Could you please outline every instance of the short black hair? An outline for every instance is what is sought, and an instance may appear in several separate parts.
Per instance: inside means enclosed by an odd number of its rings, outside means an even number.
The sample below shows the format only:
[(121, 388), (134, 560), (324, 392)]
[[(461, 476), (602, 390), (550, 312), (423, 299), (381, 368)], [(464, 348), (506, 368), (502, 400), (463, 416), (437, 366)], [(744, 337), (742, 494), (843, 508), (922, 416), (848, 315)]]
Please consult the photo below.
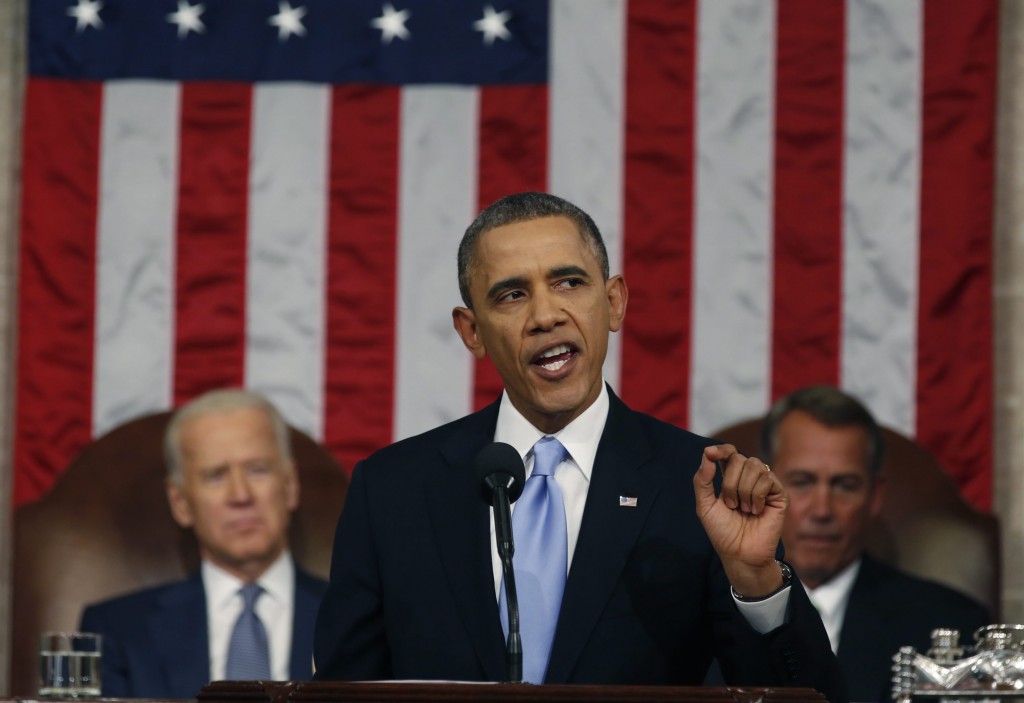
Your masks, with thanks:
[(506, 196), (491, 204), (478, 215), (466, 230), (459, 245), (457, 263), (460, 294), (465, 305), (472, 309), (469, 287), (470, 269), (473, 263), (476, 243), (480, 236), (490, 230), (507, 225), (548, 217), (564, 216), (574, 223), (584, 240), (589, 243), (600, 264), (603, 276), (606, 281), (610, 276), (607, 250), (599, 230), (593, 219), (579, 207), (560, 197), (543, 192), (523, 192)]
[(877, 475), (880, 470), (884, 453), (884, 438), (878, 423), (867, 409), (859, 400), (837, 388), (827, 385), (816, 385), (802, 388), (779, 399), (766, 416), (762, 425), (761, 436), (762, 451), (769, 462), (773, 460), (777, 446), (778, 430), (784, 418), (793, 411), (805, 412), (821, 424), (831, 428), (859, 427), (864, 430), (869, 442), (868, 453), (868, 468), (871, 475)]

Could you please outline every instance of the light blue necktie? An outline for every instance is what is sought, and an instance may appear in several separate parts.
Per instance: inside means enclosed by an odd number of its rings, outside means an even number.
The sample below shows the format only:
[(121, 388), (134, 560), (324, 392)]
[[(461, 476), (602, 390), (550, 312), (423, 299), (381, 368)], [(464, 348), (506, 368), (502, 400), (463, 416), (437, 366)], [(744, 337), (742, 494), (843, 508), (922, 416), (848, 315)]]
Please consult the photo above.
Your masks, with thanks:
[[(534, 468), (515, 507), (512, 519), (515, 550), (513, 561), (519, 605), (523, 655), (523, 680), (537, 684), (544, 681), (565, 585), (567, 566), (567, 530), (563, 497), (554, 477), (555, 469), (566, 458), (566, 450), (557, 439), (546, 435), (533, 446)], [(504, 632), (508, 634), (507, 609), (502, 606), (500, 610)], [(506, 598), (503, 581), (500, 601), (503, 606)]]
[(229, 644), (226, 665), (226, 678), (230, 680), (270, 680), (269, 650), (267, 632), (255, 609), (255, 603), (264, 590), (257, 584), (246, 584), (239, 592), (244, 600), (243, 609), (235, 623)]

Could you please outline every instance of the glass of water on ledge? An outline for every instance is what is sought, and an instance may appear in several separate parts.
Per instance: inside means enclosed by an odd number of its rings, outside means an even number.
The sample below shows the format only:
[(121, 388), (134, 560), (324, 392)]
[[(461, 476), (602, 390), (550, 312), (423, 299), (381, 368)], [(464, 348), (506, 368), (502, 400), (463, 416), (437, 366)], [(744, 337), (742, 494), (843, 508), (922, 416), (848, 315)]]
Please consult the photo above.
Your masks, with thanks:
[(77, 632), (44, 632), (41, 637), (40, 654), (40, 684), (38, 692), (40, 696), (68, 698), (98, 697), (101, 692), (101, 636), (95, 633)]

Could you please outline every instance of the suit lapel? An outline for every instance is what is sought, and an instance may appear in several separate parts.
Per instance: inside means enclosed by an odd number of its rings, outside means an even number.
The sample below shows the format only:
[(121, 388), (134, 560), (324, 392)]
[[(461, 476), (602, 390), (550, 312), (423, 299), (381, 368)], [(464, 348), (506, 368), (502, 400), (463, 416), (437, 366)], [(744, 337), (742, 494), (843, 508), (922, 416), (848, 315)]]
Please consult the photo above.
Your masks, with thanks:
[(899, 613), (893, 612), (894, 606), (879, 588), (880, 570), (876, 562), (865, 554), (858, 576), (851, 591), (841, 630), (837, 657), (844, 672), (850, 679), (850, 696), (857, 695), (857, 700), (883, 700), (891, 690), (891, 679), (885, 674), (890, 658), (899, 646), (906, 642), (895, 644), (891, 642), (894, 625), (900, 621)]
[[(596, 457), (579, 536), (567, 581), (546, 679), (546, 683), (563, 683), (567, 681), (596, 623), (619, 579), (659, 489), (640, 469), (650, 457), (649, 443), (634, 415), (611, 391), (609, 414)], [(620, 496), (636, 498), (636, 507), (620, 507)]]
[(473, 642), (486, 679), (499, 681), (504, 678), (504, 638), (501, 627), (494, 587), (489, 525), (489, 509), (481, 498), (472, 469), (475, 456), (482, 447), (493, 440), (499, 404), (495, 403), (479, 413), (468, 417), (465, 424), (440, 447), (446, 468), (426, 484), (427, 507), (443, 567), (463, 624)]
[(316, 580), (297, 568), (295, 582), (291, 655), (289, 667), (290, 675), (293, 680), (308, 680), (312, 675), (312, 656), (313, 626), (323, 591), (316, 587)]
[(155, 651), (160, 672), (166, 683), (169, 697), (180, 697), (193, 698), (210, 679), (206, 609), (205, 595), (200, 574), (196, 573), (185, 581), (161, 594), (158, 609), (149, 618), (150, 640)]
[[(858, 671), (869, 665), (879, 647), (877, 633), (886, 631), (892, 605), (884, 599), (878, 598), (874, 590), (878, 579), (876, 564), (866, 554), (862, 559), (861, 567), (851, 591), (841, 630), (837, 656), (847, 671)], [(892, 655), (888, 651), (885, 656)]]

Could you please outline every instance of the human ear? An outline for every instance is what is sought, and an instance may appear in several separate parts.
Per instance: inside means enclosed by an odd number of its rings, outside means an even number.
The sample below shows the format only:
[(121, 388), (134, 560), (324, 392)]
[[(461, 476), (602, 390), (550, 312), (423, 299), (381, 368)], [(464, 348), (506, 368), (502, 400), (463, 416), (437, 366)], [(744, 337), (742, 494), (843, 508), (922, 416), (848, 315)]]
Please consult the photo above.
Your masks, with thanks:
[(471, 352), (476, 359), (483, 359), (486, 355), (486, 349), (480, 337), (473, 310), (465, 307), (455, 307), (452, 312), (453, 325), (467, 349)]
[(299, 503), (301, 490), (296, 469), (293, 462), (289, 462), (284, 468), (285, 474), (286, 505), (290, 511), (294, 511), (298, 507)]
[(628, 290), (624, 279), (621, 275), (617, 275), (610, 278), (606, 282), (606, 292), (608, 300), (610, 313), (609, 322), (609, 327), (611, 332), (616, 332), (621, 329), (625, 316), (628, 298)]
[(172, 516), (177, 524), (184, 528), (190, 528), (194, 523), (194, 517), (189, 503), (181, 487), (170, 479), (166, 480), (166, 491)]
[(880, 473), (875, 475), (872, 481), (870, 500), (870, 514), (872, 518), (876, 518), (881, 512), (882, 506), (884, 499), (886, 485), (885, 476)]

